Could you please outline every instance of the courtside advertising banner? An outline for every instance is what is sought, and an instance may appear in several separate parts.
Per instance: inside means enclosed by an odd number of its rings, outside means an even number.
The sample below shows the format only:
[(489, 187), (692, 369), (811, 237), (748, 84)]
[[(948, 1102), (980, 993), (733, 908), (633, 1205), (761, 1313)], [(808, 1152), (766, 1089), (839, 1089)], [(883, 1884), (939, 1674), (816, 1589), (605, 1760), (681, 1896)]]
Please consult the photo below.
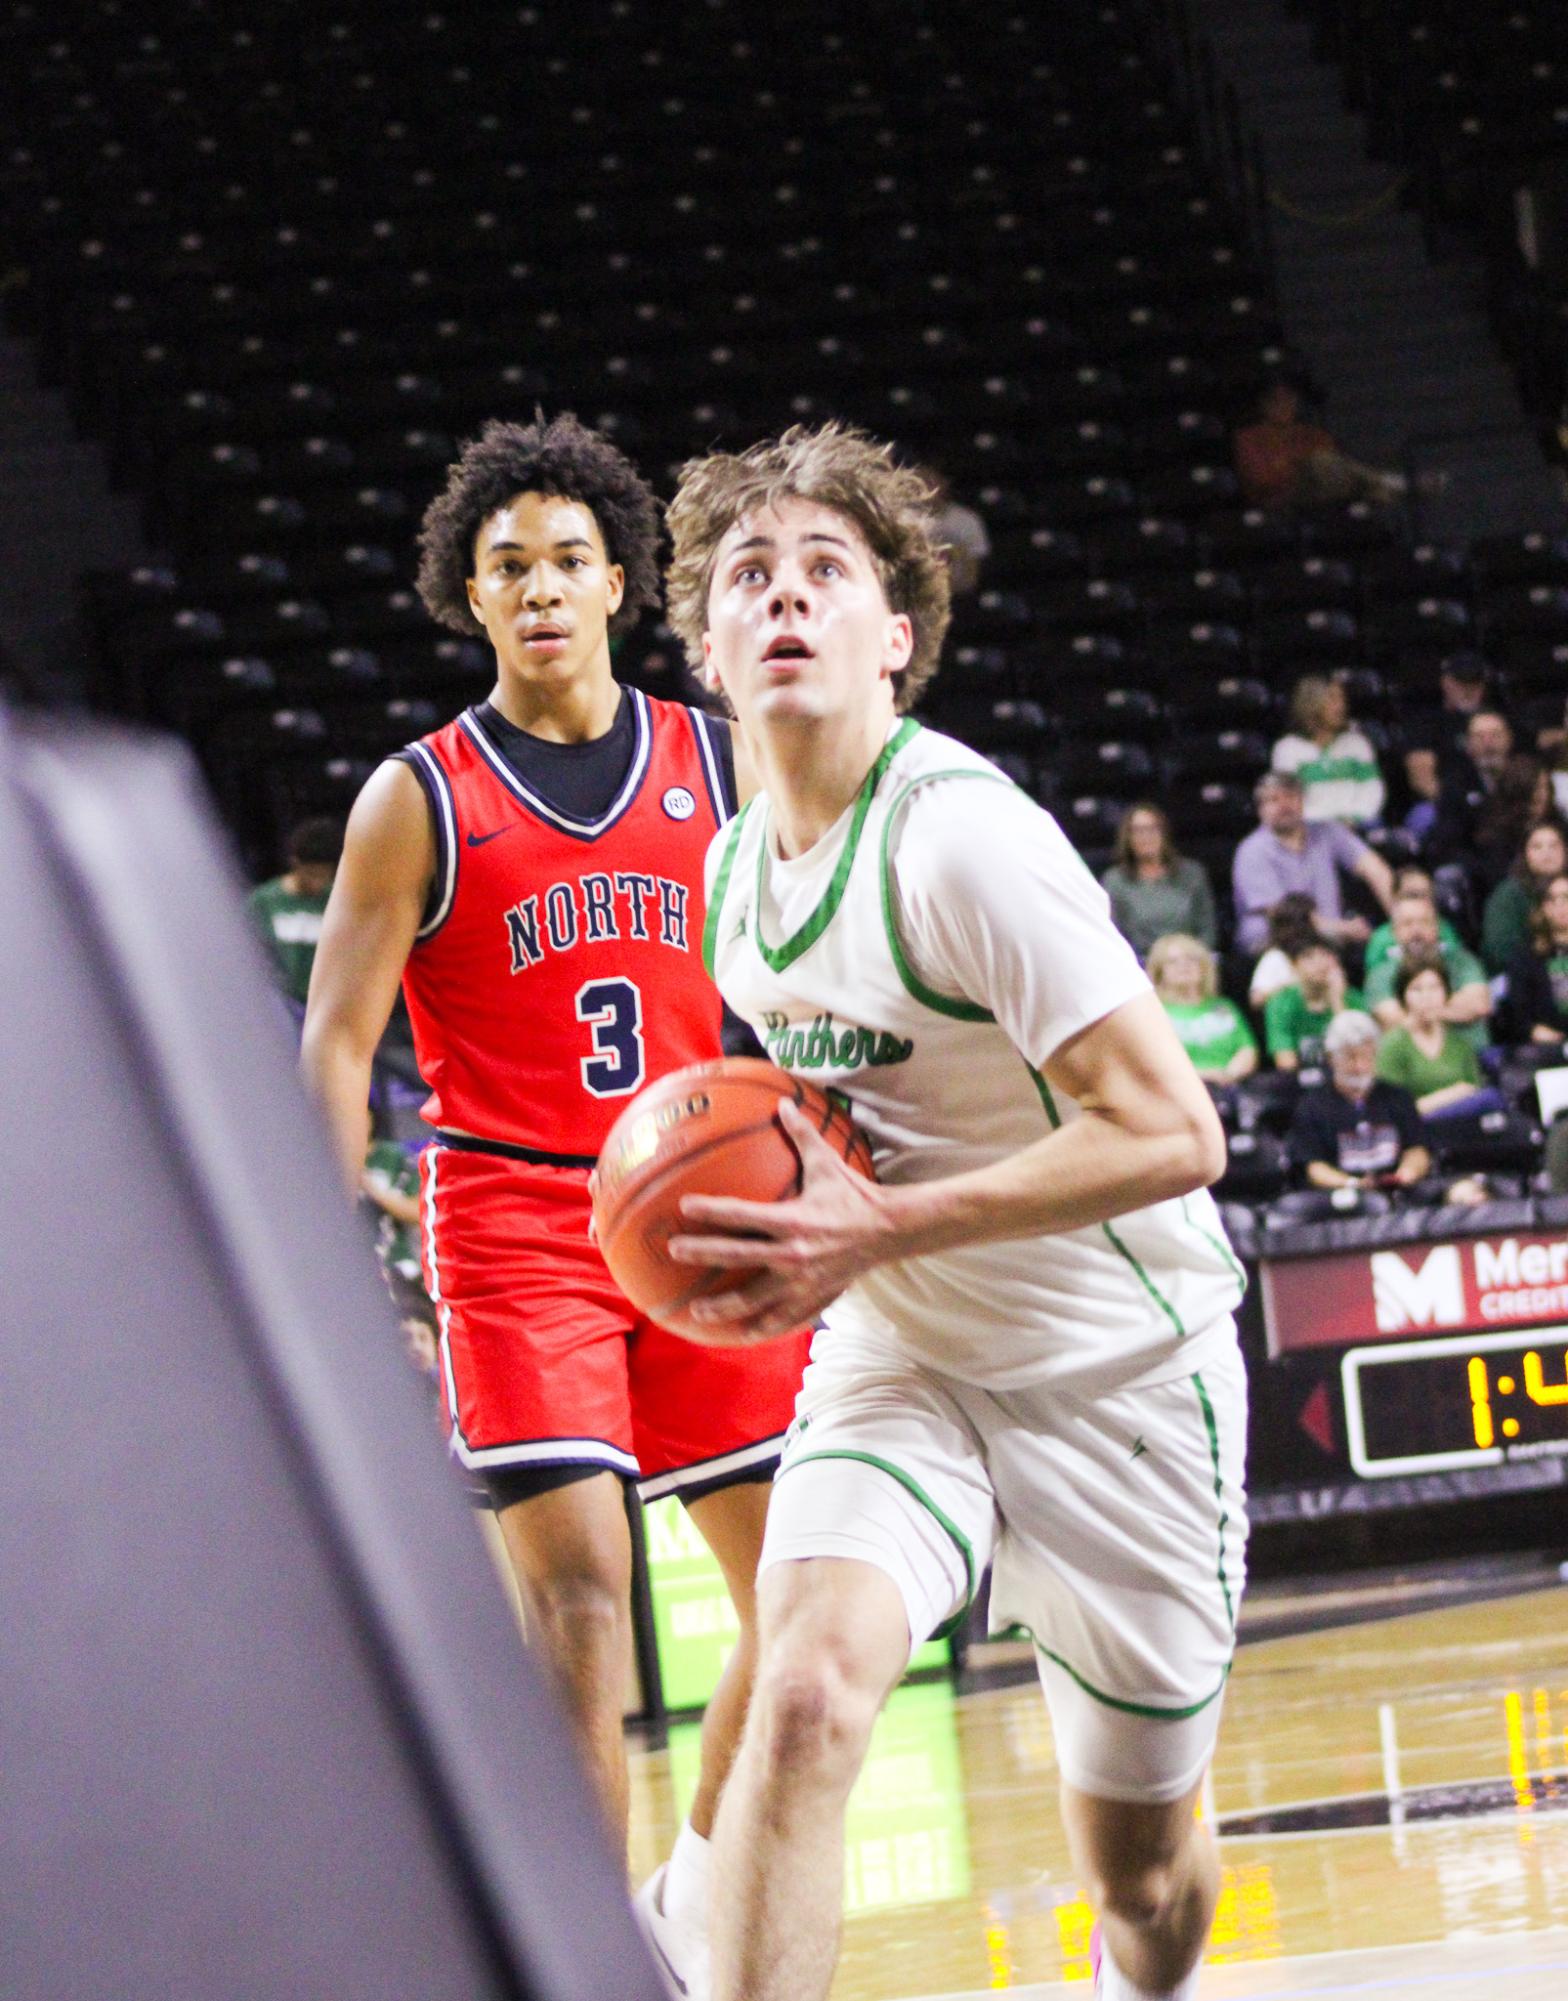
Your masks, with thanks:
[(1423, 1243), (1261, 1263), (1262, 1298), (1269, 1356), (1318, 1347), (1347, 1346), (1453, 1332), (1496, 1331), (1568, 1320), (1568, 1240), (1558, 1235), (1514, 1234), (1438, 1243)]

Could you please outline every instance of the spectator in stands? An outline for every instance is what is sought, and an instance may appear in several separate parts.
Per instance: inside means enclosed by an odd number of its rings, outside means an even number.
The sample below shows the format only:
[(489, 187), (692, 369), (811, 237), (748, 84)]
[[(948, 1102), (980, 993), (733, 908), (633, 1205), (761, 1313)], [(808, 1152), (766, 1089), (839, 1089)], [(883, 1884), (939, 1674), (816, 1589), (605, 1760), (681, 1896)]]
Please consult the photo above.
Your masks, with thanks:
[(1410, 1092), (1422, 1117), (1465, 1111), (1478, 1111), (1500, 1103), (1496, 1092), (1485, 1086), (1476, 1049), (1444, 1016), (1451, 994), (1449, 973), (1439, 950), (1408, 953), (1398, 969), (1394, 993), (1404, 1013), (1404, 1021), (1386, 1033), (1376, 1055), (1376, 1077)]
[(1215, 957), (1201, 940), (1191, 935), (1171, 934), (1156, 940), (1147, 959), (1150, 979), (1197, 1071), (1206, 1081), (1232, 1082), (1251, 1074), (1258, 1065), (1258, 1045), (1246, 1018), (1231, 1000), (1219, 994)]
[(1244, 497), (1251, 505), (1280, 510), (1341, 504), (1362, 499), (1385, 505), (1395, 503), (1408, 489), (1403, 475), (1370, 467), (1348, 457), (1328, 430), (1305, 419), (1299, 389), (1284, 379), (1268, 381), (1258, 398), (1254, 420), (1236, 431), (1233, 443), (1234, 464)]
[(1546, 886), (1532, 920), (1530, 945), (1510, 962), (1507, 979), (1508, 1016), (1514, 1041), (1560, 1047), (1568, 1037), (1568, 872), (1556, 874)]
[(1367, 1014), (1348, 1010), (1334, 1017), (1324, 1037), (1331, 1081), (1302, 1094), (1287, 1137), (1287, 1153), (1312, 1187), (1362, 1189), (1380, 1185), (1412, 1186), (1430, 1173), (1431, 1161), (1417, 1108), (1409, 1092), (1375, 1078), (1376, 1053), (1380, 1037), (1377, 1025)]
[(1317, 926), (1315, 906), (1310, 896), (1300, 892), (1291, 892), (1284, 895), (1268, 914), (1266, 947), (1253, 968), (1249, 980), (1248, 1003), (1256, 1012), (1263, 1013), (1271, 995), (1296, 981), (1295, 957), (1308, 944), (1323, 938)]
[(1497, 787), (1515, 745), (1511, 723), (1498, 709), (1477, 709), (1467, 720), (1461, 745), (1449, 761), (1444, 772), (1426, 850), (1435, 861), (1464, 860), (1473, 850), (1480, 816)]
[(1531, 917), (1552, 879), (1568, 870), (1568, 829), (1555, 816), (1531, 827), (1511, 870), (1489, 895), (1483, 913), (1481, 957), (1489, 975), (1505, 974), (1512, 960), (1531, 943)]
[(1492, 792), (1477, 814), (1472, 849), (1467, 853), (1468, 871), (1480, 893), (1487, 893), (1508, 875), (1532, 827), (1558, 823), (1549, 772), (1533, 754), (1515, 754), (1506, 759)]
[(398, 1313), (411, 1358), (422, 1373), (433, 1374), (438, 1363), (435, 1313), (423, 1283), (419, 1238), (420, 1217), (419, 1172), (416, 1158), (373, 1119), (360, 1184), (361, 1196), (376, 1210), (376, 1252), (381, 1271)]
[(949, 572), (951, 594), (955, 599), (971, 595), (979, 588), (981, 570), (992, 549), (985, 521), (977, 511), (954, 498), (945, 475), (928, 466), (923, 473), (932, 488), (931, 505), (935, 519), (935, 538), (944, 554)]
[[(1383, 961), (1398, 950), (1392, 923), (1386, 919), (1373, 930), (1366, 944), (1363, 965), (1363, 984)], [(1395, 900), (1408, 891), (1418, 892), (1435, 903), (1435, 885), (1431, 872), (1417, 864), (1404, 864), (1394, 872), (1394, 890)], [(1458, 931), (1447, 916), (1438, 911), (1438, 939), (1445, 952), (1458, 948), (1463, 942)]]
[(1203, 865), (1180, 854), (1173, 843), (1170, 819), (1161, 807), (1143, 800), (1129, 807), (1120, 820), (1115, 845), (1115, 859), (1101, 880), (1109, 896), (1114, 923), (1145, 961), (1156, 940), (1173, 932), (1193, 935), (1212, 951), (1216, 941), (1216, 920), (1213, 890)]
[(1345, 915), (1340, 879), (1342, 870), (1362, 880), (1385, 911), (1392, 902), (1392, 874), (1387, 864), (1353, 832), (1335, 821), (1308, 822), (1304, 816), (1302, 784), (1293, 774), (1272, 771), (1259, 780), (1253, 792), (1261, 824), (1238, 845), (1232, 866), (1238, 944), (1244, 951), (1260, 952), (1266, 942), (1268, 913), (1287, 892), (1300, 891), (1312, 897), (1318, 930), (1340, 942), (1363, 942), (1372, 927), (1359, 914)]
[(1396, 899), (1392, 913), (1394, 948), (1365, 979), (1365, 1002), (1378, 1022), (1388, 1029), (1406, 1024), (1405, 1010), (1396, 992), (1400, 969), (1409, 957), (1439, 954), (1447, 974), (1450, 989), (1443, 1017), (1462, 1032), (1478, 1051), (1487, 1046), (1487, 1021), (1492, 1009), (1492, 995), (1481, 962), (1462, 944), (1445, 950), (1439, 935), (1436, 906), (1431, 897), (1408, 889)]
[(274, 964), (279, 982), (286, 995), (302, 1009), (305, 1003), (324, 913), (343, 848), (343, 822), (331, 817), (311, 817), (299, 822), (288, 833), (286, 872), (253, 888), (247, 903)]
[(1559, 815), (1568, 821), (1568, 706), (1560, 723), (1543, 727), (1537, 732), (1537, 750), (1550, 771), (1555, 803)]
[(1553, 1120), (1547, 1132), (1543, 1154), (1543, 1163), (1549, 1189), (1554, 1195), (1568, 1193), (1568, 1113), (1559, 1113)]
[(1275, 1067), (1285, 1072), (1317, 1064), (1322, 1052), (1322, 1039), (1332, 1019), (1346, 1009), (1363, 1009), (1361, 993), (1348, 985), (1340, 952), (1328, 939), (1313, 935), (1302, 942), (1293, 957), (1294, 980), (1270, 995), (1264, 1009), (1265, 1045)]
[(1439, 706), (1436, 712), (1415, 721), (1406, 739), (1404, 766), (1406, 781), (1414, 803), (1404, 822), (1408, 830), (1423, 840), (1431, 831), (1443, 785), (1457, 767), (1466, 764), (1463, 739), (1472, 714), (1491, 706), (1490, 671), (1484, 657), (1471, 649), (1445, 656), (1439, 664)]
[(1364, 732), (1350, 724), (1346, 689), (1342, 681), (1329, 675), (1309, 674), (1298, 679), (1291, 697), (1292, 731), (1275, 742), (1271, 759), (1273, 770), (1295, 774), (1303, 786), (1303, 810), (1308, 821), (1335, 820), (1359, 828), (1379, 823), (1387, 794), (1376, 751)]

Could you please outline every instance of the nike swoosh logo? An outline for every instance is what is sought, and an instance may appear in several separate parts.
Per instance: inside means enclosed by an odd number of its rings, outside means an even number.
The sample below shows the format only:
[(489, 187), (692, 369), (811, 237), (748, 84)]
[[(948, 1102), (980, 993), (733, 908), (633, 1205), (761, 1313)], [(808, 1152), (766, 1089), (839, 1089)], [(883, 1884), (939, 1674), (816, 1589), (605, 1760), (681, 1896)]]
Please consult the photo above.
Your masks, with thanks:
[(468, 832), (466, 845), (470, 847), (477, 847), (490, 841), (509, 831), (519, 823), (508, 823), (508, 825), (483, 834)]

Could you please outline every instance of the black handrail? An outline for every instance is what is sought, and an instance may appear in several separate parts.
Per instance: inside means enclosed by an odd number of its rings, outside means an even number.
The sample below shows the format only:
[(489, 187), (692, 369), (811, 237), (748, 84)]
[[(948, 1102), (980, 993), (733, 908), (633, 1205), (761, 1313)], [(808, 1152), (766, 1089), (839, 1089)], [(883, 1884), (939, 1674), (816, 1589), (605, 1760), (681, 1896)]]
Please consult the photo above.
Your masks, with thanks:
[(1245, 124), (1235, 86), (1221, 77), (1212, 39), (1196, 30), (1189, 0), (1165, 0), (1164, 24), (1179, 90), (1196, 130), (1199, 147), (1211, 176), (1218, 183), (1242, 231), (1248, 250), (1262, 269), (1271, 292), (1277, 289), (1277, 267), (1273, 229), (1268, 204), (1268, 172), (1260, 135)]

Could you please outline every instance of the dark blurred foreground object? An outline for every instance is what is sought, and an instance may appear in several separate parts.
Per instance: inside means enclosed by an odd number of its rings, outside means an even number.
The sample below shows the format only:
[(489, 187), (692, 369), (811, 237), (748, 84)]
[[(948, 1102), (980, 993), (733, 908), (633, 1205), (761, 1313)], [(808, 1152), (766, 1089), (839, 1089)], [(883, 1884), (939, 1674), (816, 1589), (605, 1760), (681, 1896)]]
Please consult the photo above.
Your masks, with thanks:
[(389, 1321), (389, 1309), (292, 1071), (292, 1052), (189, 758), (176, 747), (96, 728), (21, 726), (0, 711), (0, 843), (4, 847), (3, 1093), (13, 1145), (0, 1239), (10, 1366), (0, 1409), (0, 1686), (0, 1913), (5, 1993), (19, 2001), (208, 1997), (530, 1997), (530, 2001), (658, 2001), (659, 1988), (554, 1709), (528, 1662)]

